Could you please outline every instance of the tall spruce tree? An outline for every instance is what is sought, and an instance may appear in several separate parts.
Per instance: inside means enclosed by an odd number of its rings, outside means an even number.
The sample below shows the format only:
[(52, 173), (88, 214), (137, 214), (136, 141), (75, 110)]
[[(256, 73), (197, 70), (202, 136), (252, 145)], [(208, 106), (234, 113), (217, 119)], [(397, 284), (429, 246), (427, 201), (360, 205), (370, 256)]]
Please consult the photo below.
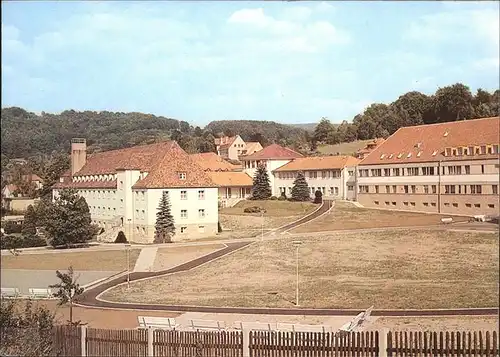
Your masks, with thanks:
[(252, 199), (259, 200), (264, 200), (269, 199), (272, 195), (271, 187), (270, 184), (270, 180), (266, 169), (264, 165), (259, 165), (253, 179), (252, 195)]
[(303, 172), (299, 172), (295, 180), (294, 181), (291, 194), (293, 202), (294, 201), (309, 201), (310, 199), (309, 187), (306, 180), (305, 179)]
[(33, 206), (29, 205), (24, 216), (24, 219), (21, 232), (23, 236), (31, 236), (36, 235), (36, 229), (37, 219), (35, 210)]
[(164, 191), (158, 207), (156, 215), (157, 217), (155, 227), (155, 236), (154, 243), (162, 243), (171, 242), (172, 236), (175, 235), (175, 228), (174, 221), (173, 217), (171, 213), (171, 209), (167, 191)]

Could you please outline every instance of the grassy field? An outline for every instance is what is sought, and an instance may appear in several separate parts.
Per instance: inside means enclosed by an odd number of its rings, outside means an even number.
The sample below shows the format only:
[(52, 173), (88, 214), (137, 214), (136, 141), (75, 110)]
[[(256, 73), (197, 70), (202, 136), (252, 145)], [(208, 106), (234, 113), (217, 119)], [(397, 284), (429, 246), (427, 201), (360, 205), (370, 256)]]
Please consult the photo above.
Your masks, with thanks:
[[(1, 269), (24, 269), (47, 270), (65, 270), (71, 265), (75, 271), (121, 271), (125, 270), (127, 259), (125, 248), (124, 250), (91, 251), (85, 252), (73, 252), (38, 254), (22, 254), (18, 256), (10, 256), (2, 255), (1, 260)], [(140, 249), (130, 249), (130, 267), (133, 268), (138, 257)]]
[[(383, 210), (360, 208), (349, 202), (336, 202), (332, 211), (307, 224), (300, 226), (290, 233), (301, 233), (342, 230), (393, 227), (425, 226), (439, 224), (445, 215), (419, 213)], [(454, 220), (463, 220), (468, 221), (466, 217), (455, 217)]]
[[(498, 306), (498, 286), (499, 270), (498, 237), (494, 234), (435, 231), (387, 231), (374, 233), (341, 233), (303, 236), (300, 251), (300, 305), (304, 307), (325, 308), (366, 308), (373, 305), (378, 309), (483, 307)], [(293, 237), (259, 242), (246, 248), (188, 272), (132, 284), (130, 291), (121, 286), (105, 293), (104, 299), (118, 301), (152, 303), (169, 303), (187, 305), (277, 307), (292, 307), (295, 296), (295, 249), (291, 243)]]
[(163, 248), (158, 249), (154, 264), (154, 270), (156, 271), (165, 270), (205, 255), (225, 247), (223, 244), (207, 244), (205, 245), (187, 246)]
[(318, 146), (318, 151), (323, 154), (336, 154), (337, 152), (341, 155), (353, 155), (356, 151), (365, 147), (367, 143), (368, 143), (374, 140), (372, 139), (368, 140), (360, 140), (352, 142), (347, 143), (343, 143), (332, 145), (322, 145)]
[(256, 216), (260, 217), (260, 213), (245, 213), (243, 209), (255, 206), (263, 208), (266, 210), (264, 216), (281, 217), (295, 216), (297, 215), (302, 216), (313, 211), (315, 209), (319, 206), (309, 202), (296, 202), (273, 200), (245, 200), (237, 203), (234, 207), (221, 209), (219, 213), (226, 215), (233, 215)]

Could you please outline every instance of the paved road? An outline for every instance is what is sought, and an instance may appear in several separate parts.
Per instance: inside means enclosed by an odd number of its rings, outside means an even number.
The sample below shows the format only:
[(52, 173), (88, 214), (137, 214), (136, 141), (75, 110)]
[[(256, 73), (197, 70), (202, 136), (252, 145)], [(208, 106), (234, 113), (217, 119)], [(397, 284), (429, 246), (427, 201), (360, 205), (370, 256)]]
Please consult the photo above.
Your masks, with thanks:
[[(255, 308), (233, 307), (214, 307), (171, 305), (147, 304), (119, 303), (104, 301), (97, 297), (106, 290), (126, 281), (126, 276), (122, 276), (104, 283), (84, 292), (79, 299), (78, 305), (89, 307), (129, 310), (147, 310), (189, 312), (214, 313), (258, 314), (271, 315), (297, 315), (338, 316), (351, 316), (356, 315), (363, 310), (340, 309), (280, 308)], [(156, 272), (135, 272), (129, 275), (131, 281), (186, 271), (248, 246), (252, 242), (242, 241), (226, 243), (227, 247), (207, 255), (167, 270)], [(466, 315), (498, 315), (499, 308), (484, 308), (480, 309), (447, 309), (425, 310), (374, 310), (371, 315), (378, 316), (443, 316)], [(318, 217), (331, 208), (332, 202), (325, 200), (320, 209), (302, 219), (280, 228), (273, 232), (280, 234)]]

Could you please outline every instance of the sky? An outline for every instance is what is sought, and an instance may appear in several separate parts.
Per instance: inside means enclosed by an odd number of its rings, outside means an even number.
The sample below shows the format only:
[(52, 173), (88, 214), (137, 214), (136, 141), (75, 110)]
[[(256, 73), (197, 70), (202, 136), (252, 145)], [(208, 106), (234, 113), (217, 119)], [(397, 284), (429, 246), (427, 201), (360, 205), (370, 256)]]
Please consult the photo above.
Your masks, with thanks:
[(406, 92), (416, 90), (429, 94), (441, 87), (462, 81), (474, 91), (481, 88), (493, 91), (499, 87), (499, 2), (411, 2), (407, 1), (355, 2), (332, 2), (154, 1), (148, 2), (2, 1), (2, 107), (18, 106), (34, 112), (58, 113), (67, 109), (149, 113), (184, 120), (197, 125), (204, 125), (213, 120), (269, 120), (285, 123), (311, 123), (325, 116), (333, 122), (349, 121), (373, 102), (390, 103)]

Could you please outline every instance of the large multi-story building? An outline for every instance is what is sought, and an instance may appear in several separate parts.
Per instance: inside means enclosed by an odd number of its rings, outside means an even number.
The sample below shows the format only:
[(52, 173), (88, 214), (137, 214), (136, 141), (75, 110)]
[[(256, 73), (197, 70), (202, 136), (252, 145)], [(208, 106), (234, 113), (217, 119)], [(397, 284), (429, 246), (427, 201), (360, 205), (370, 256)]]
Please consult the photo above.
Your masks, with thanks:
[(315, 191), (320, 190), (322, 193), (323, 197), (353, 200), (355, 196), (355, 174), (356, 166), (359, 160), (351, 156), (327, 156), (323, 157), (308, 157), (298, 158), (278, 168), (273, 171), (274, 178), (275, 191), (290, 197), (294, 181), (299, 172), (303, 172), (309, 187), (311, 197), (314, 197)]
[(499, 215), (499, 165), (500, 117), (488, 118), (400, 128), (359, 163), (357, 174), (357, 201), (366, 207), (417, 211), (463, 215)]
[(272, 144), (251, 155), (244, 156), (240, 158), (243, 164), (243, 169), (249, 176), (253, 178), (258, 167), (261, 165), (265, 165), (270, 181), (273, 196), (279, 195), (279, 191), (275, 184), (276, 177), (273, 175), (273, 171), (295, 159), (303, 157), (303, 155), (294, 151), (291, 149), (283, 147), (277, 144)]
[(218, 217), (218, 188), (209, 175), (175, 142), (171, 141), (92, 154), (87, 157), (85, 139), (73, 139), (71, 145), (71, 175), (64, 175), (53, 188), (54, 199), (58, 195), (58, 191), (64, 188), (75, 188), (86, 200), (90, 210), (93, 222), (105, 229), (105, 239), (113, 240), (119, 230), (123, 230), (129, 241), (140, 243), (152, 243), (154, 240), (156, 213), (163, 192), (167, 191), (176, 228), (175, 238), (192, 238), (212, 235), (217, 233)]
[(238, 135), (231, 137), (225, 136), (220, 138), (216, 138), (215, 142), (217, 153), (220, 157), (231, 160), (239, 160), (239, 157), (245, 155), (250, 155), (262, 149), (261, 143), (255, 142), (246, 142)]

